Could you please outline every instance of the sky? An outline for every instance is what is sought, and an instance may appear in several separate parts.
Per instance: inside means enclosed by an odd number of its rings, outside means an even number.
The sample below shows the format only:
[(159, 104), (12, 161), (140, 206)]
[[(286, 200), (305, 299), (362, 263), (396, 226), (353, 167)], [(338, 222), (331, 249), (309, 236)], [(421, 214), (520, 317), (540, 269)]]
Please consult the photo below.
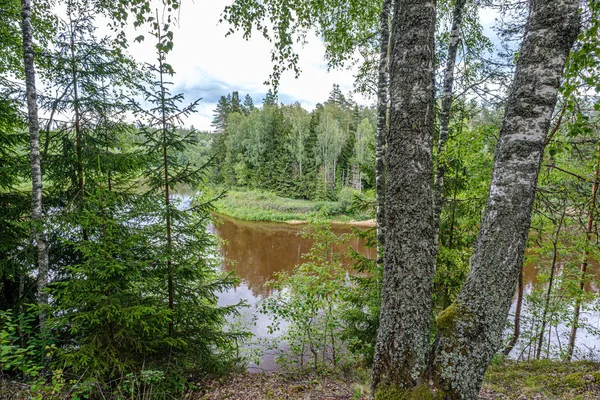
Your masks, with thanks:
[[(247, 94), (251, 95), (255, 104), (260, 104), (269, 87), (264, 84), (272, 71), (271, 54), (272, 45), (261, 35), (255, 34), (247, 41), (239, 31), (226, 37), (229, 26), (227, 22), (219, 23), (223, 8), (233, 0), (183, 0), (174, 30), (174, 47), (166, 59), (174, 68), (172, 93), (183, 93), (189, 102), (202, 97), (196, 112), (183, 122), (188, 126), (193, 126), (199, 130), (212, 130), (213, 111), (220, 96), (238, 91), (242, 99)], [(297, 46), (296, 51), (299, 55), (300, 76), (296, 79), (292, 71), (285, 72), (280, 81), (279, 100), (286, 104), (298, 102), (309, 111), (318, 103), (326, 101), (333, 84), (339, 84), (342, 91), (346, 94), (352, 90), (356, 69), (333, 70), (329, 71), (324, 57), (325, 49), (320, 39), (313, 33), (307, 37), (307, 44)], [(131, 40), (140, 34), (146, 34), (146, 39), (141, 43), (130, 43), (129, 52), (137, 61), (154, 63), (156, 57), (153, 39), (147, 33), (148, 27), (134, 31), (132, 27), (129, 33)], [(487, 9), (480, 9), (480, 20), (488, 37), (495, 36), (492, 27), (498, 14)], [(353, 94), (353, 100), (362, 105), (372, 105), (375, 99), (369, 99), (359, 94)]]
[[(230, 93), (237, 90), (242, 98), (248, 93), (252, 96), (255, 104), (260, 104), (269, 87), (264, 84), (272, 70), (271, 55), (271, 44), (260, 35), (254, 35), (247, 42), (239, 32), (226, 37), (229, 26), (227, 22), (218, 23), (223, 9), (231, 0), (188, 0), (183, 2), (177, 25), (174, 30), (174, 49), (167, 55), (167, 60), (174, 68), (172, 93), (182, 92), (189, 101), (202, 98), (197, 113), (189, 117), (185, 124), (200, 130), (212, 130), (211, 124), (213, 111), (220, 96)], [(305, 108), (311, 110), (317, 103), (326, 101), (334, 83), (338, 83), (345, 94), (353, 89), (353, 70), (335, 70), (329, 72), (324, 57), (325, 49), (319, 38), (313, 34), (308, 37), (308, 44), (297, 48), (300, 59), (301, 76), (296, 80), (292, 71), (285, 72), (280, 82), (279, 100), (286, 104), (298, 102)], [(153, 62), (155, 58), (153, 38), (148, 35), (143, 43), (132, 43), (129, 48), (129, 53), (138, 61)], [(357, 94), (352, 97), (360, 104), (369, 104), (369, 100)], [(143, 28), (138, 32), (131, 32), (132, 38), (144, 32)]]

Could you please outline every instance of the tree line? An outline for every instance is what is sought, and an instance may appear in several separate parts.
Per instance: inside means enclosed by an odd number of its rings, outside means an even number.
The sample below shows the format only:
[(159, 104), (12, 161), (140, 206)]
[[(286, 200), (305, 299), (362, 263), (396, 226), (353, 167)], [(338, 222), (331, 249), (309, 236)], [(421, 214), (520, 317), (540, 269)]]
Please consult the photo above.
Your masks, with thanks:
[(213, 143), (215, 157), (213, 181), (230, 186), (253, 188), (273, 191), (282, 196), (309, 199), (336, 199), (341, 188), (350, 188), (358, 190), (368, 190), (374, 188), (375, 117), (373, 108), (358, 105), (344, 96), (338, 85), (334, 85), (328, 100), (316, 106), (315, 110), (308, 112), (298, 103), (287, 105), (279, 104), (276, 96), (269, 90), (260, 109), (254, 106), (251, 98), (247, 94), (242, 105), (237, 91), (221, 97), (214, 112), (213, 126), (217, 135)]

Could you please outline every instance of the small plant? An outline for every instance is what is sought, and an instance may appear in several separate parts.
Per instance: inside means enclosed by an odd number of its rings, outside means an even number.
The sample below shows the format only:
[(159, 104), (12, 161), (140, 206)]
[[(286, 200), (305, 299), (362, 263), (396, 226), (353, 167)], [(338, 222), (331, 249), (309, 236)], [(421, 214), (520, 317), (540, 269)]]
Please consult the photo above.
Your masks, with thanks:
[(347, 242), (348, 235), (337, 236), (326, 224), (316, 223), (310, 225), (303, 233), (303, 237), (314, 240), (313, 248), (303, 256), (307, 261), (296, 267), (292, 273), (280, 273), (275, 280), (269, 283), (276, 293), (262, 302), (262, 311), (273, 317), (273, 324), (269, 327), (271, 331), (284, 330), (281, 339), (289, 345), (289, 350), (283, 353), (279, 359), (280, 363), (287, 366), (308, 367), (318, 370), (323, 367), (336, 366), (346, 360), (345, 346), (338, 336), (342, 328), (339, 312), (339, 297), (346, 283), (341, 253), (335, 247)]

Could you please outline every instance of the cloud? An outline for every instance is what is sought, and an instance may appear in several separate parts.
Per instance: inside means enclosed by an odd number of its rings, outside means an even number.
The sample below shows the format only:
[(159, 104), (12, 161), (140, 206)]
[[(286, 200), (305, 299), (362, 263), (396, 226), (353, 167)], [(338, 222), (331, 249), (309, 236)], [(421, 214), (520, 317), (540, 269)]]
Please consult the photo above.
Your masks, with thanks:
[[(263, 84), (268, 78), (272, 70), (271, 57), (271, 43), (258, 34), (246, 41), (239, 32), (226, 37), (229, 27), (226, 23), (218, 24), (222, 10), (231, 1), (218, 0), (183, 2), (177, 25), (174, 29), (174, 48), (166, 57), (176, 72), (173, 81), (172, 93), (183, 92), (189, 101), (202, 97), (201, 105), (196, 115), (190, 117), (186, 124), (192, 124), (199, 129), (211, 129), (212, 113), (220, 96), (237, 90), (242, 98), (247, 94), (251, 95), (256, 105), (260, 104), (269, 88)], [(314, 33), (308, 36), (308, 44), (296, 48), (300, 56), (300, 67), (303, 73), (296, 80), (292, 71), (286, 72), (281, 79), (279, 90), (279, 100), (285, 103), (299, 102), (309, 109), (326, 100), (333, 84), (337, 83), (345, 93), (353, 89), (353, 71), (349, 70), (328, 72), (324, 58), (325, 50), (321, 41)], [(141, 43), (133, 43), (129, 49), (134, 58), (140, 61), (153, 63), (156, 57), (151, 35), (146, 35), (146, 40)], [(129, 34), (132, 39), (141, 33), (132, 29)]]

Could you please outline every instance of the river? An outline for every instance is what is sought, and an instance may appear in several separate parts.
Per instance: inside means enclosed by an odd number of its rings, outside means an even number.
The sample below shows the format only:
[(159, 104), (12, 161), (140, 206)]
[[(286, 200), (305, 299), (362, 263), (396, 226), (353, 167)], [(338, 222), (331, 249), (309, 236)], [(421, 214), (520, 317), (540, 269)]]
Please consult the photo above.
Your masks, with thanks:
[[(221, 294), (219, 300), (220, 305), (234, 304), (241, 300), (247, 301), (250, 307), (245, 312), (245, 319), (253, 322), (248, 324), (251, 331), (259, 338), (275, 338), (267, 331), (271, 319), (257, 311), (256, 305), (259, 300), (268, 296), (271, 292), (265, 282), (274, 277), (275, 272), (289, 271), (302, 262), (302, 254), (308, 251), (312, 244), (311, 240), (299, 236), (304, 226), (281, 223), (257, 222), (242, 221), (226, 217), (216, 217), (217, 223), (209, 228), (222, 239), (221, 253), (225, 260), (222, 266), (223, 270), (235, 272), (241, 281), (237, 287)], [(580, 328), (577, 344), (580, 349), (579, 358), (597, 358), (600, 341), (598, 336)], [(535, 263), (527, 263), (524, 268), (525, 293), (529, 293), (535, 285), (538, 285), (537, 278), (538, 271)], [(563, 324), (554, 329), (559, 331), (552, 334), (552, 345), (557, 346), (566, 344), (565, 336), (568, 332), (568, 327)], [(375, 250), (365, 247), (361, 241), (354, 237), (349, 245), (359, 252), (370, 257), (375, 257)], [(258, 366), (252, 366), (264, 370), (276, 369), (272, 354), (265, 354)], [(600, 328), (600, 312), (588, 310), (584, 315), (592, 326)], [(343, 225), (334, 225), (333, 230), (339, 234), (350, 232), (350, 228)], [(590, 266), (590, 273), (600, 276), (600, 267), (595, 263)], [(528, 352), (522, 353), (520, 349), (515, 349), (511, 355), (518, 358), (526, 356)], [(589, 284), (586, 290), (597, 293), (599, 289), (596, 284)], [(523, 315), (525, 325), (528, 317)], [(346, 251), (341, 246), (338, 251)], [(527, 304), (525, 304), (524, 314), (526, 314)], [(511, 330), (507, 327), (507, 333)]]

